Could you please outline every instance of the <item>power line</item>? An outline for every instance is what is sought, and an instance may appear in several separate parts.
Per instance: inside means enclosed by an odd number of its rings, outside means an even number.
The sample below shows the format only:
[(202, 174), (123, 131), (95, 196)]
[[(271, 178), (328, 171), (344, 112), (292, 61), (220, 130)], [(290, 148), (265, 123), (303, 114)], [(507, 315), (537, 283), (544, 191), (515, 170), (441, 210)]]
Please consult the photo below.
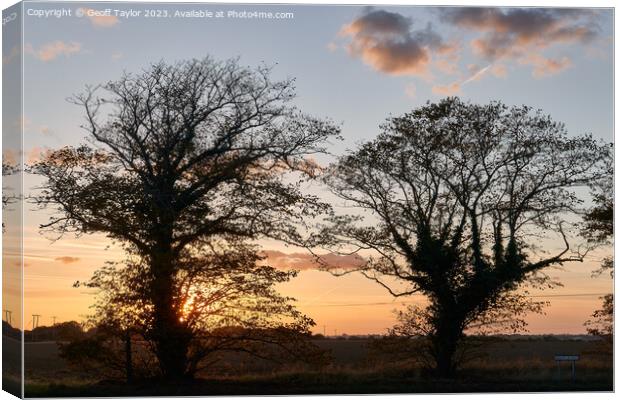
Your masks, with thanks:
[(524, 297), (535, 298), (556, 297), (584, 297), (603, 296), (608, 294), (610, 293), (576, 293), (572, 294), (568, 293), (570, 294), (561, 294), (539, 295), (529, 295)]

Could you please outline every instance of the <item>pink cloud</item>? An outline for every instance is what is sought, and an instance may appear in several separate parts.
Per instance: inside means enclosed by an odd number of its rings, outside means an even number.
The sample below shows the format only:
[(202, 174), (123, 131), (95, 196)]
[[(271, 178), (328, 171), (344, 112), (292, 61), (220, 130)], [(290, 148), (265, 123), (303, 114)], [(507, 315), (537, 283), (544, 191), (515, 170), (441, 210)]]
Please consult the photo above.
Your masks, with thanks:
[(376, 70), (391, 75), (426, 75), (434, 53), (446, 56), (455, 51), (455, 45), (444, 43), (443, 39), (428, 25), (423, 29), (412, 30), (413, 20), (398, 13), (368, 8), (361, 16), (341, 29), (340, 35), (352, 38), (347, 47), (350, 55), (359, 58)]
[(60, 262), (63, 264), (69, 264), (74, 263), (80, 260), (80, 259), (76, 257), (67, 256), (63, 256), (61, 257), (56, 257), (55, 260)]
[(24, 48), (26, 53), (31, 55), (44, 62), (50, 61), (56, 59), (58, 56), (63, 55), (67, 57), (80, 52), (81, 48), (81, 43), (73, 42), (66, 43), (62, 41), (55, 41), (43, 45), (36, 50), (31, 44), (27, 44)]
[(406, 85), (405, 89), (405, 93), (407, 96), (408, 97), (414, 99), (416, 96), (416, 86), (412, 83), (410, 83)]
[[(492, 62), (500, 60), (515, 60), (522, 65), (531, 65), (533, 69), (532, 74), (538, 78), (560, 72), (572, 64), (566, 56), (556, 60), (543, 56), (542, 51), (556, 45), (573, 43), (587, 45), (599, 35), (599, 29), (595, 19), (596, 14), (589, 10), (573, 9), (513, 8), (508, 9), (496, 8), (465, 8), (446, 8), (441, 10), (441, 19), (463, 29), (481, 33), (481, 36), (474, 38), (470, 43), (473, 53)], [(491, 71), (495, 76), (505, 77), (506, 68), (497, 67)]]
[(598, 28), (592, 19), (593, 14), (586, 10), (567, 9), (515, 8), (506, 9), (496, 8), (459, 8), (445, 8), (441, 10), (441, 19), (459, 27), (486, 34), (473, 42), (475, 49), (483, 55), (491, 59), (497, 58), (518, 52), (521, 48), (530, 46), (544, 48), (557, 43), (586, 43), (598, 36)]
[(31, 148), (27, 154), (27, 157), (25, 157), (27, 163), (31, 163), (29, 164), (35, 163), (39, 161), (48, 154), (50, 150), (48, 148), (44, 148), (35, 146), (36, 147)]
[(532, 75), (536, 78), (540, 78), (556, 74), (570, 67), (573, 63), (567, 57), (563, 57), (560, 59), (556, 59), (546, 58), (537, 54), (530, 54), (529, 56), (520, 60), (520, 63), (532, 65), (533, 67)]
[(2, 152), (2, 160), (3, 164), (16, 165), (17, 163), (17, 156), (18, 158), (17, 152), (11, 149), (3, 149)]
[(91, 22), (94, 26), (99, 27), (110, 27), (115, 25), (120, 22), (117, 16), (110, 15), (106, 15), (101, 11), (88, 8), (81, 8), (83, 13)]
[(323, 266), (327, 266), (342, 269), (349, 270), (357, 268), (363, 265), (365, 261), (360, 255), (340, 255), (332, 253), (321, 255), (317, 261), (317, 257), (309, 253), (293, 252), (295, 253), (288, 253), (272, 250), (266, 250), (261, 253), (268, 258), (266, 262), (273, 267), (284, 270), (289, 270), (294, 269), (298, 270), (319, 269)]
[(451, 96), (456, 95), (461, 93), (461, 85), (459, 82), (455, 82), (447, 85), (436, 85), (432, 87), (432, 92), (435, 94), (443, 96)]
[(3, 56), (2, 63), (3, 61), (3, 65), (7, 65), (15, 59), (20, 55), (20, 50), (17, 46), (13, 46), (6, 56)]

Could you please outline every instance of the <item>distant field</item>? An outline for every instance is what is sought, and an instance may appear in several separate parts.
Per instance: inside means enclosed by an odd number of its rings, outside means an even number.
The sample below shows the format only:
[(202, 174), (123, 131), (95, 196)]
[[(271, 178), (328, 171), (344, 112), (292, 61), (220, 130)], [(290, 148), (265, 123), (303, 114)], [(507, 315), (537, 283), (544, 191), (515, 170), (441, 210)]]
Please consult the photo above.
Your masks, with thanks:
[[(439, 382), (424, 377), (412, 362), (389, 363), (372, 358), (367, 347), (369, 341), (360, 339), (325, 339), (314, 341), (319, 347), (330, 351), (333, 358), (332, 364), (319, 370), (297, 366), (268, 371), (263, 367), (241, 373), (213, 376), (203, 376), (196, 382), (169, 386), (151, 383), (131, 386), (110, 382), (98, 382), (96, 378), (70, 368), (58, 355), (57, 344), (52, 342), (27, 343), (25, 347), (26, 375), (26, 396), (87, 396), (169, 394), (239, 394), (338, 393), (470, 392), (485, 391), (557, 391), (572, 390), (609, 391), (613, 390), (612, 358), (600, 353), (597, 342), (560, 340), (507, 340), (485, 343), (482, 356), (466, 364), (458, 380)], [(552, 360), (555, 354), (578, 354), (582, 358), (577, 363), (577, 374), (575, 382), (570, 381), (569, 364), (563, 365), (562, 375), (558, 375), (557, 364)]]

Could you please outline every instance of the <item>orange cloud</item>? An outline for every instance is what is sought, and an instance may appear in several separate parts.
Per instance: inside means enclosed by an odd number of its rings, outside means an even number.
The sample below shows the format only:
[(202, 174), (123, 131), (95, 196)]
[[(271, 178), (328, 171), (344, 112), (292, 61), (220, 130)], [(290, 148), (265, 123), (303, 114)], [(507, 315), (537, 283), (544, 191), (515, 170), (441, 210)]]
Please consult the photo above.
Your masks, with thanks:
[(34, 147), (30, 149), (26, 158), (26, 162), (31, 164), (39, 161), (44, 157), (50, 152), (50, 149), (46, 148), (38, 147)]
[(503, 78), (507, 76), (507, 69), (505, 65), (501, 64), (495, 64), (491, 67), (491, 71), (494, 76), (497, 77)]
[(88, 8), (79, 8), (82, 12), (91, 22), (94, 26), (99, 27), (110, 27), (115, 25), (120, 22), (117, 16), (110, 15), (106, 15), (101, 11)]
[(261, 253), (267, 257), (267, 262), (275, 268), (286, 270), (294, 269), (298, 270), (319, 269), (323, 266), (328, 266), (340, 269), (349, 270), (357, 268), (363, 265), (365, 261), (362, 257), (356, 254), (352, 255), (340, 255), (332, 253), (321, 255), (317, 261), (317, 257), (309, 253), (304, 253), (298, 252), (292, 253), (288, 253), (272, 250), (266, 250)]
[(376, 70), (391, 75), (426, 75), (433, 53), (447, 55), (455, 51), (455, 46), (446, 44), (440, 36), (431, 28), (430, 24), (424, 29), (413, 31), (412, 26), (412, 20), (398, 13), (368, 8), (363, 15), (341, 29), (340, 34), (352, 38), (347, 47), (350, 55), (359, 58)]
[(337, 51), (339, 46), (335, 43), (333, 42), (329, 42), (327, 45), (327, 49), (331, 52), (333, 52)]
[(24, 47), (25, 53), (29, 54), (40, 60), (45, 62), (53, 60), (62, 55), (68, 57), (81, 51), (81, 44), (76, 42), (66, 43), (62, 41), (55, 41), (42, 45), (39, 49), (35, 49), (31, 44), (28, 44)]
[(495, 59), (502, 56), (511, 54), (523, 46), (547, 47), (556, 43), (589, 42), (598, 35), (598, 28), (592, 18), (593, 14), (589, 10), (566, 9), (520, 8), (503, 9), (499, 8), (475, 8), (461, 7), (459, 8), (444, 8), (440, 10), (441, 20), (463, 28), (485, 33), (485, 35), (473, 42), (478, 51), (490, 59)]
[(458, 94), (462, 93), (461, 92), (461, 84), (458, 82), (454, 82), (454, 83), (446, 85), (436, 85), (432, 87), (432, 92), (435, 94), (443, 96), (450, 96)]
[(2, 163), (5, 164), (12, 165), (16, 165), (17, 163), (17, 156), (18, 158), (17, 152), (11, 149), (3, 149), (2, 154)]
[(52, 136), (53, 134), (52, 130), (46, 125), (42, 125), (41, 127), (40, 125), (40, 133), (47, 136)]
[(410, 83), (406, 85), (405, 90), (405, 94), (408, 96), (406, 97), (412, 98), (412, 99), (416, 97), (416, 86), (412, 83)]
[(452, 61), (445, 59), (438, 59), (434, 61), (434, 66), (443, 73), (447, 75), (454, 75), (458, 73), (458, 66)]
[(69, 264), (74, 263), (80, 260), (80, 258), (76, 257), (67, 256), (63, 256), (61, 257), (56, 257), (55, 260), (60, 262), (63, 264)]
[[(532, 65), (533, 75), (538, 78), (560, 72), (572, 64), (566, 56), (556, 60), (546, 58), (541, 54), (543, 50), (558, 44), (574, 43), (587, 44), (593, 41), (599, 34), (599, 28), (595, 20), (596, 14), (588, 10), (576, 9), (514, 8), (507, 9), (495, 8), (466, 8), (445, 8), (440, 10), (440, 17), (443, 22), (447, 22), (464, 29), (479, 32), (483, 35), (474, 39), (470, 42), (473, 53), (493, 62), (499, 60), (515, 60), (522, 65)], [(496, 76), (506, 76), (506, 68), (497, 67), (492, 73)]]
[(4, 55), (2, 61), (4, 66), (8, 64), (13, 60), (17, 58), (20, 54), (20, 50), (18, 46), (14, 46), (9, 53), (5, 56)]
[(532, 75), (536, 78), (540, 78), (556, 74), (568, 68), (572, 65), (572, 62), (566, 57), (559, 59), (546, 58), (537, 54), (531, 54), (519, 62), (522, 64), (528, 64), (533, 66)]

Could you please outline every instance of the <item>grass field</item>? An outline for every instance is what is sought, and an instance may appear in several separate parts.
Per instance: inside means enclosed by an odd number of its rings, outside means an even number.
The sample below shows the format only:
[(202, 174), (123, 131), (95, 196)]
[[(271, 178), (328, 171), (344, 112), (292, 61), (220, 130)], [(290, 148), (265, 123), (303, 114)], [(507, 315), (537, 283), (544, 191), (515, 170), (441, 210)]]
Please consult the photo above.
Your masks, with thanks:
[[(391, 362), (375, 357), (368, 349), (368, 339), (333, 339), (315, 340), (316, 345), (331, 352), (332, 362), (323, 368), (294, 365), (266, 369), (263, 364), (247, 364), (227, 372), (211, 376), (205, 375), (194, 381), (165, 384), (148, 381), (129, 386), (122, 382), (102, 381), (84, 371), (77, 371), (69, 367), (58, 355), (57, 345), (52, 342), (26, 343), (26, 397), (71, 396), (190, 395), (270, 394), (381, 393), (509, 392), (584, 391), (613, 391), (612, 359), (598, 350), (599, 343), (589, 341), (542, 339), (532, 340), (504, 340), (490, 341), (483, 346), (480, 357), (465, 364), (457, 380), (441, 381), (428, 378), (416, 364), (410, 361)], [(552, 357), (557, 354), (579, 354), (580, 358), (576, 365), (576, 378), (573, 382), (570, 377), (570, 364), (563, 364), (560, 373)]]

